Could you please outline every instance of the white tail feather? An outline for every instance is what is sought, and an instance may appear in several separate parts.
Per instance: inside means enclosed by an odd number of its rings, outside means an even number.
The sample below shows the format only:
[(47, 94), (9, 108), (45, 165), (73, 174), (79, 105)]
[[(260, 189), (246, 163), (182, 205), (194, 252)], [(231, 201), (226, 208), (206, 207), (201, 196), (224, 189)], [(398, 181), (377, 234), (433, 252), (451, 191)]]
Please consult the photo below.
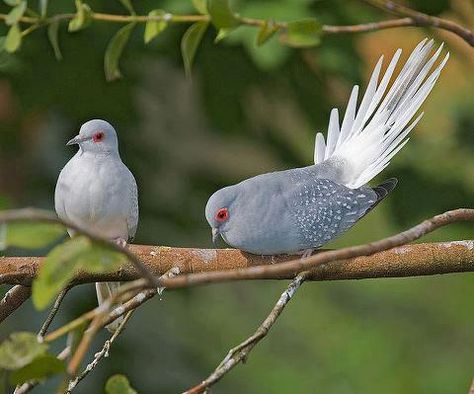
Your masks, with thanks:
[(339, 126), (339, 114), (337, 109), (332, 109), (328, 128), (327, 145), (321, 132), (316, 134), (314, 161), (317, 164), (329, 159), (337, 161), (342, 172), (338, 180), (347, 187), (358, 188), (367, 183), (383, 170), (394, 156), (408, 141), (408, 135), (422, 117), (422, 112), (412, 123), (411, 121), (432, 89), (449, 57), (449, 52), (436, 68), (428, 75), (443, 49), (443, 45), (429, 58), (434, 41), (425, 39), (416, 46), (387, 93), (387, 88), (401, 54), (401, 48), (396, 51), (379, 84), (378, 82), (383, 60), (383, 55), (378, 61), (371, 76), (365, 93), (357, 111), (357, 100), (359, 88), (356, 84), (353, 88), (341, 126)]

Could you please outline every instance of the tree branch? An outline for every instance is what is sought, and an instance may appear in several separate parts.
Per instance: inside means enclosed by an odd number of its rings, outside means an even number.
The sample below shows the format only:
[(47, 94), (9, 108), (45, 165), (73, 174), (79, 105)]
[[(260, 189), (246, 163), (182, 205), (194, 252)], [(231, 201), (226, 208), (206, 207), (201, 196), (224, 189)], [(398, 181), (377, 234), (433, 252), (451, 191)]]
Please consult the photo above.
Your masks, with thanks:
[[(474, 271), (474, 240), (412, 244), (366, 256), (351, 258), (337, 258), (337, 263), (320, 265), (311, 270), (307, 280), (313, 281), (418, 276)], [(205, 275), (213, 274), (217, 271), (225, 274), (225, 280), (252, 279), (292, 279), (298, 271), (296, 269), (280, 273), (271, 268), (293, 261), (294, 256), (258, 256), (232, 249), (211, 249), (177, 248), (158, 246), (131, 245), (129, 250), (135, 254), (155, 276), (159, 276), (175, 266), (179, 269), (181, 274), (196, 275), (201, 278)], [(0, 261), (0, 282), (6, 284), (15, 284), (30, 285), (35, 277), (43, 259), (42, 257), (2, 257)], [(108, 273), (78, 273), (73, 280), (72, 285), (102, 281), (131, 281), (141, 277), (132, 266), (123, 266), (120, 270)], [(246, 269), (257, 269), (257, 275), (248, 275)], [(314, 257), (323, 256), (327, 251), (323, 250), (317, 252)], [(180, 281), (178, 284), (172, 283), (173, 287), (182, 287), (186, 284)], [(245, 272), (245, 277), (241, 277), (240, 272)], [(170, 284), (165, 280), (164, 285)], [(207, 281), (215, 281), (211, 278)]]
[(389, 0), (362, 0), (367, 3), (395, 15), (408, 17), (412, 21), (414, 26), (425, 26), (447, 30), (459, 36), (471, 46), (474, 47), (474, 35), (472, 31), (452, 21), (429, 15), (412, 9)]
[[(474, 221), (474, 209), (456, 209), (433, 217), (407, 230), (395, 235), (381, 240), (366, 244), (334, 250), (324, 251), (305, 259), (300, 258), (282, 263), (269, 265), (259, 265), (241, 269), (236, 269), (225, 271), (208, 272), (183, 275), (170, 279), (163, 279), (160, 284), (168, 288), (190, 287), (207, 283), (213, 283), (249, 279), (257, 279), (289, 277), (291, 278), (298, 273), (307, 270), (311, 271), (308, 278), (313, 278), (313, 270), (326, 263), (350, 259), (357, 257), (368, 256), (403, 245), (418, 239), (427, 234), (441, 227), (460, 221)], [(446, 273), (443, 262), (438, 261), (436, 265), (430, 252), (428, 258), (429, 264), (425, 266), (426, 260), (420, 261), (413, 257), (419, 264), (407, 270), (405, 266), (397, 266), (386, 260), (382, 264), (389, 272), (379, 270), (378, 264), (372, 265), (369, 272), (365, 271), (363, 276), (358, 273), (354, 276), (348, 276), (343, 279), (371, 277), (427, 275), (433, 274)], [(339, 268), (341, 272), (345, 272), (346, 263), (342, 265), (332, 264), (327, 268), (330, 272), (335, 268)], [(473, 252), (472, 242), (470, 241), (462, 246), (469, 254)], [(325, 279), (342, 279), (338, 269), (336, 274), (332, 277), (325, 277)], [(470, 255), (468, 265), (473, 265), (472, 256)]]
[(157, 285), (155, 277), (148, 270), (137, 257), (126, 248), (122, 247), (116, 243), (92, 231), (83, 228), (69, 221), (62, 220), (55, 214), (51, 212), (32, 208), (26, 208), (24, 209), (0, 211), (0, 225), (4, 225), (4, 223), (13, 222), (32, 221), (39, 222), (60, 224), (66, 228), (74, 230), (78, 234), (83, 235), (100, 245), (123, 254), (126, 256), (143, 278), (147, 280), (152, 287)]
[[(472, 32), (466, 28), (454, 22), (421, 13), (389, 1), (379, 0), (363, 0), (366, 2), (376, 6), (392, 13), (406, 17), (402, 18), (376, 22), (351, 25), (322, 25), (322, 33), (329, 34), (360, 33), (392, 28), (412, 26), (416, 27), (421, 26), (428, 26), (449, 31), (457, 35), (470, 45), (474, 47), (474, 36)], [(114, 23), (145, 23), (151, 21), (164, 21), (168, 23), (191, 23), (203, 21), (210, 21), (210, 15), (179, 15), (168, 13), (161, 15), (123, 15), (100, 13), (95, 12), (90, 15), (92, 20)], [(18, 20), (23, 23), (32, 25), (33, 30), (45, 25), (60, 21), (67, 21), (72, 19), (77, 15), (72, 13), (56, 14), (46, 19), (29, 16), (23, 16)], [(240, 24), (249, 26), (262, 27), (267, 23), (267, 19), (262, 19), (238, 17)], [(274, 26), (280, 30), (285, 31), (288, 26), (287, 22), (274, 21)], [(0, 14), (0, 20), (5, 20), (8, 14)]]
[[(79, 322), (92, 320), (88, 328), (85, 332), (78, 346), (76, 351), (72, 356), (68, 366), (68, 371), (70, 375), (75, 375), (80, 364), (91, 344), (94, 337), (99, 330), (118, 318), (123, 315), (129, 316), (131, 312), (156, 294), (164, 291), (164, 288), (150, 288), (142, 290), (146, 283), (145, 279), (140, 279), (124, 285), (101, 305), (90, 312), (88, 312), (67, 325), (46, 337), (44, 341), (51, 341), (51, 338), (56, 338), (64, 333), (69, 332), (71, 327), (74, 327), (75, 322)], [(171, 278), (180, 273), (176, 268), (172, 268), (159, 278)], [(125, 298), (125, 304), (112, 309), (113, 305), (120, 302)], [(70, 327), (66, 330), (62, 328)], [(133, 291), (139, 288), (139, 291)]]
[[(156, 277), (176, 267), (182, 275), (173, 278), (161, 277), (159, 281), (161, 286), (169, 288), (184, 287), (235, 280), (252, 279), (280, 279), (291, 278), (303, 271), (309, 271), (307, 280), (318, 280), (356, 279), (382, 277), (398, 277), (428, 275), (456, 272), (474, 271), (474, 240), (433, 244), (405, 245), (440, 227), (459, 221), (474, 221), (474, 209), (459, 209), (438, 215), (396, 235), (368, 244), (335, 250), (321, 251), (311, 257), (303, 259), (290, 256), (258, 256), (231, 249), (216, 250), (143, 246), (133, 246), (128, 253), (143, 264), (147, 271)], [(1, 259), (0, 270), (0, 281), (16, 284), (30, 285), (40, 266), (41, 258), (33, 257), (6, 257)], [(78, 273), (74, 279), (72, 285), (85, 282), (134, 280), (139, 276), (132, 265), (128, 265), (115, 272), (98, 274)], [(91, 317), (95, 316), (92, 310)], [(137, 286), (143, 286), (141, 282)]]
[[(158, 282), (162, 287), (175, 288), (244, 279), (279, 279), (296, 277), (297, 288), (305, 280), (327, 280), (383, 277), (428, 275), (455, 272), (474, 271), (474, 240), (427, 244), (405, 245), (436, 229), (458, 221), (474, 221), (474, 209), (459, 209), (440, 214), (396, 235), (368, 244), (334, 250), (321, 251), (308, 258), (285, 256), (257, 256), (231, 249), (215, 250), (145, 246), (133, 246), (129, 253), (142, 263), (148, 272), (154, 276), (173, 269), (186, 274), (178, 277), (162, 276)], [(73, 329), (78, 322), (92, 321), (70, 363), (67, 371), (75, 373), (96, 332), (107, 323), (110, 318), (115, 319), (140, 305), (160, 290), (147, 287), (147, 282), (142, 278), (123, 286), (122, 295), (112, 297), (106, 307), (98, 307), (45, 337), (45, 341), (49, 342)], [(212, 384), (235, 365), (242, 361), (259, 340), (264, 337), (288, 301), (292, 296), (280, 299), (271, 314), (253, 336), (231, 351), (228, 357), (205, 382)], [(0, 270), (0, 280), (29, 285), (39, 269), (41, 258), (17, 258), (6, 257), (1, 259)], [(132, 265), (126, 265), (116, 272), (104, 274), (78, 273), (70, 285), (87, 282), (132, 280), (141, 277)], [(117, 302), (125, 304), (111, 310), (112, 305)]]
[(230, 350), (226, 356), (210, 376), (200, 383), (185, 392), (185, 394), (196, 394), (201, 393), (217, 382), (228, 372), (241, 362), (245, 362), (248, 355), (258, 342), (266, 336), (286, 306), (292, 298), (309, 273), (307, 271), (297, 275), (295, 279), (291, 282), (287, 288), (281, 295), (270, 313), (257, 329), (254, 334), (238, 345)]
[(44, 336), (49, 328), (49, 327), (57, 313), (62, 302), (65, 296), (69, 289), (70, 288), (64, 288), (59, 294), (56, 299), (52, 308), (44, 322), (38, 333), (38, 337), (40, 338), (44, 337)]
[(102, 348), (99, 352), (95, 354), (94, 358), (79, 375), (75, 378), (69, 381), (66, 393), (67, 394), (71, 393), (73, 391), (80, 381), (84, 379), (98, 364), (103, 357), (107, 357), (112, 344), (125, 327), (133, 312), (133, 310), (128, 312), (122, 321), (117, 329), (108, 340), (106, 340)]
[[(10, 289), (0, 301), (0, 322), (2, 322), (11, 314), (17, 309), (30, 297), (31, 293), (31, 287), (27, 286), (16, 285)], [(1, 258), (0, 262), (2, 262)]]

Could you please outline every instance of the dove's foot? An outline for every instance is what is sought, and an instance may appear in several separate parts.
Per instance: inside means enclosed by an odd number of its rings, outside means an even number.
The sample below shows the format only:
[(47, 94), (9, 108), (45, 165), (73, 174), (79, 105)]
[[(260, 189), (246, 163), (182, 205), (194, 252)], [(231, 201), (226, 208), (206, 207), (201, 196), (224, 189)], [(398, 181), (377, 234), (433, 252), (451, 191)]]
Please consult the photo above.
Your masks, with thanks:
[(307, 249), (303, 251), (302, 251), (301, 255), (301, 259), (303, 259), (307, 258), (311, 256), (314, 250), (315, 249)]
[(123, 248), (126, 248), (127, 246), (127, 241), (125, 239), (121, 238), (118, 238), (114, 239), (114, 242), (118, 245)]

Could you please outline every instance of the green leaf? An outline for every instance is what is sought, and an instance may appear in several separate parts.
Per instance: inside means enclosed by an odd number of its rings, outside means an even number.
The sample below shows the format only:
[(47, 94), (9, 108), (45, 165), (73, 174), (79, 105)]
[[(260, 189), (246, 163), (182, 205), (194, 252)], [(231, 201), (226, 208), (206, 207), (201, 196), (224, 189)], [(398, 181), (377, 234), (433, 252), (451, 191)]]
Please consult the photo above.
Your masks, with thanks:
[(47, 31), (49, 40), (53, 49), (55, 56), (58, 61), (62, 60), (62, 56), (61, 51), (59, 45), (58, 35), (59, 31), (59, 21), (57, 20), (52, 21), (49, 26)]
[(5, 23), (10, 26), (16, 24), (23, 15), (27, 7), (27, 3), (26, 0), (22, 0), (21, 2), (10, 11), (5, 20)]
[(84, 237), (75, 237), (55, 247), (46, 257), (40, 268), (37, 278), (33, 281), (32, 292), (32, 300), (36, 308), (40, 310), (45, 309), (54, 298), (66, 285), (74, 275), (75, 272), (80, 269), (81, 260), (80, 256), (87, 252), (91, 246), (91, 241)]
[(129, 39), (131, 33), (135, 27), (135, 23), (131, 23), (121, 28), (112, 38), (109, 43), (105, 52), (104, 65), (105, 74), (107, 81), (112, 81), (116, 79), (121, 78), (121, 74), (118, 63), (121, 55)]
[(221, 41), (230, 35), (230, 33), (234, 31), (236, 29), (234, 28), (230, 28), (228, 29), (220, 29), (214, 40), (214, 43), (217, 43)]
[(6, 37), (5, 42), (5, 50), (10, 53), (13, 53), (19, 49), (21, 45), (22, 37), (20, 29), (18, 25), (19, 24), (14, 24), (9, 30)]
[[(167, 21), (163, 20), (156, 21), (147, 21), (145, 27), (144, 40), (145, 44), (147, 44), (167, 27)], [(166, 14), (165, 11), (157, 9), (158, 10), (153, 10), (149, 12), (148, 16), (152, 17), (156, 17), (158, 16), (162, 17)]]
[[(5, 47), (6, 36), (0, 36), (0, 71), (4, 72), (8, 72), (12, 70), (17, 69), (18, 63), (13, 56), (6, 52)], [(6, 231), (7, 227), (6, 223), (0, 223), (0, 251), (6, 248)], [(4, 196), (0, 196), (0, 209), (5, 209), (9, 208), (10, 204), (8, 198), (7, 200)], [(1, 389), (0, 393), (1, 394)]]
[(279, 30), (278, 26), (276, 26), (273, 20), (266, 20), (262, 26), (261, 27), (257, 35), (256, 44), (259, 46), (263, 45), (266, 42)]
[(13, 7), (19, 4), (21, 0), (4, 0), (4, 4), (5, 3), (10, 6)]
[(0, 246), (9, 247), (27, 248), (34, 249), (45, 247), (49, 245), (65, 234), (65, 230), (63, 226), (58, 224), (41, 223), (24, 221), (20, 222), (4, 223), (0, 225), (4, 230), (4, 236), (5, 238), (2, 243), (1, 229), (0, 231)]
[(185, 70), (186, 75), (190, 77), (193, 62), (197, 49), (202, 38), (210, 22), (204, 21), (200, 21), (202, 22), (197, 22), (190, 26), (184, 34), (181, 43), (181, 51), (183, 59)]
[(40, 310), (46, 308), (49, 304), (69, 282), (77, 271), (82, 270), (90, 272), (103, 272), (112, 271), (116, 269), (121, 265), (127, 262), (127, 257), (123, 254), (92, 242), (91, 240), (83, 236), (77, 236), (55, 247), (46, 257), (33, 284), (32, 291), (32, 300), (36, 308)]
[(130, 14), (134, 15), (135, 13), (134, 9), (130, 0), (119, 0), (124, 7), (130, 12)]
[(27, 365), (13, 372), (10, 376), (10, 382), (14, 385), (18, 385), (26, 382), (30, 380), (41, 380), (50, 376), (64, 372), (66, 368), (65, 362), (50, 354), (44, 354), (37, 357)]
[(240, 23), (238, 18), (232, 11), (230, 7), (229, 0), (208, 0), (207, 5), (207, 9), (211, 18), (211, 20), (215, 27), (219, 29), (237, 27)]
[(109, 378), (106, 384), (105, 389), (105, 394), (138, 394), (137, 391), (132, 388), (126, 376), (117, 374)]
[(30, 363), (37, 357), (45, 353), (48, 347), (46, 344), (38, 342), (36, 334), (28, 332), (17, 332), (11, 334), (9, 338), (4, 341), (0, 346), (0, 367), (9, 370), (15, 370), (23, 367)]
[(206, 2), (206, 0), (192, 0), (193, 5), (196, 10), (201, 14), (205, 14), (204, 15), (208, 14)]
[(47, 15), (48, 1), (49, 0), (39, 0), (40, 11), (40, 15), (43, 17), (45, 17)]
[(322, 25), (318, 20), (311, 18), (288, 23), (288, 27), (286, 33), (281, 35), (281, 39), (283, 43), (289, 46), (296, 47), (307, 47), (319, 45), (321, 40), (322, 30)]
[(95, 243), (91, 243), (91, 245), (87, 252), (83, 254), (79, 257), (81, 268), (86, 271), (98, 273), (105, 272), (111, 272), (117, 269), (122, 265), (128, 263), (128, 258), (122, 253), (104, 247)]
[(75, 0), (76, 8), (76, 14), (74, 18), (69, 22), (68, 29), (69, 32), (75, 32), (85, 28), (91, 23), (91, 19), (92, 11), (89, 5), (84, 3), (80, 0)]

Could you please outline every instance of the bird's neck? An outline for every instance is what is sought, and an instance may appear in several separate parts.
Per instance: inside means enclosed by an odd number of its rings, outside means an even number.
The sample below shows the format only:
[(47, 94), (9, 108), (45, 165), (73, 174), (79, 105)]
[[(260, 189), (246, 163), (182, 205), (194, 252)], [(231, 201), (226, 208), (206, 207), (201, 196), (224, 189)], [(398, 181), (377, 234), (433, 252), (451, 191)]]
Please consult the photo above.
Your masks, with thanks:
[(106, 159), (121, 160), (120, 156), (118, 151), (91, 151), (80, 149), (79, 150), (76, 155), (78, 158), (90, 160), (102, 160)]

